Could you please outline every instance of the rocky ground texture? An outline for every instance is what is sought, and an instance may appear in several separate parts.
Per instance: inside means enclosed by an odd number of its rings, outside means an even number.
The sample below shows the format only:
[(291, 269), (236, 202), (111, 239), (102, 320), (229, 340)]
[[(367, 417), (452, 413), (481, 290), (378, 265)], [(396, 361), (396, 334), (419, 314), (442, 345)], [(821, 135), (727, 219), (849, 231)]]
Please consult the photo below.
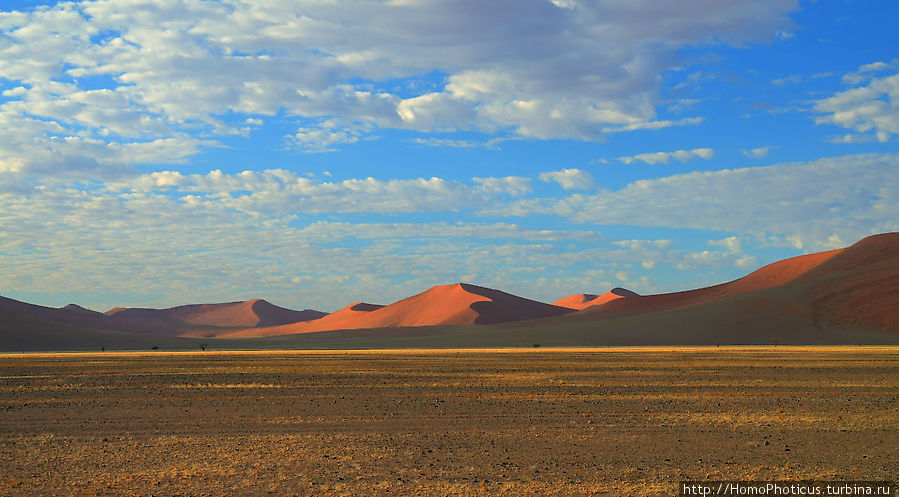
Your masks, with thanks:
[(678, 481), (694, 479), (782, 479), (889, 480), (899, 473), (899, 349), (895, 348), (629, 348), (548, 350), (460, 351), (99, 353), (93, 354), (9, 354), (0, 356), (0, 495), (220, 496), (225, 495), (676, 495)]

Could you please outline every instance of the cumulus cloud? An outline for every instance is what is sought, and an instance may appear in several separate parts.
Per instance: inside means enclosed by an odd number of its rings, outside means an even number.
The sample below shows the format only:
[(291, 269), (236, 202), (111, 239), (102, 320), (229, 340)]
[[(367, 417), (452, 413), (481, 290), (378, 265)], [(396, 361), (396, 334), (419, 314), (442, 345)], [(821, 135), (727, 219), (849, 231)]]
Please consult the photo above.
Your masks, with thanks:
[[(161, 0), (153, 3), (82, 0), (5, 15), (0, 29), (5, 37), (0, 49), (0, 72), (10, 83), (0, 107), (0, 123), (11, 132), (0, 138), (0, 155), (20, 170), (64, 169), (87, 178), (136, 163), (120, 150), (146, 143), (177, 141), (182, 159), (228, 135), (252, 133), (262, 117), (275, 115), (292, 123), (296, 131), (285, 140), (301, 151), (320, 152), (351, 144), (384, 128), (407, 129), (422, 133), (471, 130), (507, 137), (597, 140), (605, 133), (698, 123), (698, 116), (678, 121), (656, 120), (659, 74), (674, 67), (678, 47), (708, 43), (733, 43), (769, 39), (790, 23), (786, 15), (797, 6), (795, 0), (736, 0), (726, 3), (689, 2), (672, 9), (636, 2), (589, 3), (539, 0), (490, 2), (433, 0), (417, 2), (262, 2)], [(161, 162), (171, 157), (165, 148), (144, 147), (140, 161)], [(404, 87), (396, 91), (387, 81)]]
[(546, 172), (539, 174), (539, 180), (546, 182), (557, 182), (564, 190), (587, 190), (595, 188), (595, 184), (592, 175), (587, 171), (574, 168), (567, 168), (558, 171)]
[(745, 156), (751, 158), (762, 158), (767, 157), (772, 147), (767, 146), (748, 149), (744, 149), (740, 152)]
[[(253, 193), (278, 191), (299, 180), (285, 172), (271, 171), (266, 173), (185, 175), (174, 172), (146, 175), (128, 187), (83, 189), (45, 185), (27, 195), (0, 191), (0, 225), (0, 271), (8, 288), (26, 288), (33, 293), (75, 292), (102, 295), (87, 303), (101, 308), (105, 305), (169, 305), (200, 301), (219, 301), (264, 297), (289, 306), (334, 310), (357, 298), (387, 303), (428, 287), (469, 278), (485, 284), (501, 274), (508, 276), (496, 286), (537, 298), (558, 298), (554, 293), (542, 294), (532, 277), (512, 276), (534, 268), (564, 269), (582, 260), (578, 257), (557, 257), (572, 244), (595, 245), (603, 236), (592, 229), (531, 229), (505, 222), (376, 222), (311, 220), (297, 205), (257, 203), (252, 209), (237, 201), (236, 189), (250, 189)], [(388, 181), (376, 186), (365, 181), (330, 185), (305, 185), (327, 198), (329, 189), (356, 201), (390, 187)], [(427, 179), (417, 186), (395, 184), (395, 188), (430, 188)], [(354, 210), (350, 204), (340, 204), (329, 210)], [(326, 209), (325, 203), (306, 203), (313, 208)], [(589, 251), (583, 257), (597, 256)]]
[(893, 69), (899, 68), (899, 59), (895, 59), (891, 62), (879, 61), (862, 65), (854, 72), (844, 75), (842, 79), (843, 83), (851, 85), (857, 85), (873, 77), (875, 73), (886, 71)]
[(773, 234), (794, 239), (793, 246), (809, 250), (831, 248), (834, 234), (842, 240), (856, 240), (873, 233), (899, 230), (899, 194), (899, 176), (895, 173), (899, 164), (899, 156), (891, 154), (867, 154), (825, 158), (809, 162), (780, 164), (771, 166), (688, 173), (656, 179), (640, 180), (614, 191), (601, 191), (594, 195), (574, 195), (559, 199), (525, 199), (493, 209), (515, 215), (556, 214), (584, 223), (707, 229), (758, 235)]
[(657, 164), (667, 164), (673, 159), (677, 160), (683, 164), (694, 158), (710, 159), (714, 157), (715, 153), (713, 149), (707, 148), (698, 148), (690, 150), (679, 150), (672, 152), (663, 152), (645, 153), (629, 156), (619, 157), (619, 161), (625, 164), (630, 164), (639, 161), (652, 165)]
[[(815, 119), (816, 124), (830, 124), (846, 128), (865, 135), (849, 135), (835, 139), (835, 143), (854, 143), (865, 140), (865, 136), (874, 138), (878, 141), (885, 142), (899, 133), (899, 73), (885, 76), (871, 78), (866, 85), (839, 92), (828, 98), (816, 101), (814, 105), (814, 111), (824, 114)], [(858, 73), (848, 79), (852, 82), (862, 82), (868, 80), (867, 74), (893, 69), (899, 64), (888, 65), (884, 63), (875, 63), (861, 67)]]
[(162, 171), (105, 182), (104, 186), (112, 192), (149, 194), (162, 192), (195, 205), (221, 206), (256, 216), (331, 213), (411, 213), (473, 211), (486, 207), (498, 198), (519, 197), (531, 192), (531, 178), (517, 176), (497, 177), (475, 177), (469, 182), (446, 180), (438, 177), (402, 179), (352, 178), (339, 181), (325, 181), (287, 170), (277, 169), (231, 174), (216, 170), (206, 174), (184, 174), (178, 171)]
[(712, 240), (708, 241), (709, 244), (714, 245), (721, 246), (725, 248), (730, 252), (741, 253), (743, 250), (743, 242), (741, 238), (736, 236), (732, 236), (724, 239), (718, 240)]

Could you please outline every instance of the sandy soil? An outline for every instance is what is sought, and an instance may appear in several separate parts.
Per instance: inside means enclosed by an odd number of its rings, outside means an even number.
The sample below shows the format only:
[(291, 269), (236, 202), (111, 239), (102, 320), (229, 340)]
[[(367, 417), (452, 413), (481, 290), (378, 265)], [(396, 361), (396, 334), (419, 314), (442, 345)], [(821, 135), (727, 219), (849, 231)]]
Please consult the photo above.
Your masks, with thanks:
[(677, 482), (686, 479), (763, 479), (827, 478), (851, 480), (885, 480), (899, 475), (899, 348), (628, 348), (584, 350), (177, 353), (0, 354), (0, 495), (573, 495), (675, 495)]

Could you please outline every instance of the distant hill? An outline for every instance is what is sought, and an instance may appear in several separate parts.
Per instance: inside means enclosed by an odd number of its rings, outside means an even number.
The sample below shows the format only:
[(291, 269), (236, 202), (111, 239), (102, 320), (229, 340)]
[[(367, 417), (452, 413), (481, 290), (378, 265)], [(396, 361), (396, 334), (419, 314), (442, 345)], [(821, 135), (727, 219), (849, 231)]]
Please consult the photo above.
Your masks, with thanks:
[(55, 323), (61, 326), (85, 330), (110, 331), (161, 336), (193, 335), (199, 337), (208, 337), (223, 329), (241, 329), (252, 326), (269, 326), (319, 318), (327, 313), (312, 310), (296, 311), (276, 306), (260, 299), (220, 304), (201, 304), (180, 306), (168, 309), (116, 308), (104, 314), (73, 304), (60, 308), (40, 306), (0, 296), (0, 316), (8, 329), (16, 324), (15, 334), (31, 328), (45, 329), (50, 324)]
[(192, 304), (163, 309), (135, 308), (116, 308), (106, 312), (107, 316), (119, 318), (171, 320), (197, 325), (221, 327), (252, 327), (275, 326), (320, 318), (328, 314), (320, 311), (310, 310), (297, 311), (280, 307), (259, 298), (245, 301), (210, 304)]
[(386, 306), (357, 303), (318, 320), (276, 327), (227, 333), (219, 336), (269, 336), (343, 329), (411, 327), (446, 325), (465, 325), (499, 323), (562, 315), (573, 310), (527, 299), (500, 291), (464, 283), (457, 284), (436, 286), (421, 293)]
[[(899, 344), (899, 232), (870, 236), (849, 247), (782, 260), (763, 267), (742, 278), (719, 285), (673, 293), (641, 296), (618, 287), (603, 295), (578, 294), (547, 305), (500, 291), (463, 283), (436, 287), (386, 306), (356, 302), (332, 314), (284, 309), (259, 300), (221, 304), (186, 305), (167, 309), (115, 309), (105, 315), (74, 305), (54, 309), (0, 297), (0, 350), (76, 349), (106, 344), (121, 348), (142, 348), (154, 343), (167, 347), (195, 348), (202, 342), (218, 348), (479, 347), (549, 345), (810, 344)], [(178, 338), (172, 335), (191, 336), (197, 339)]]

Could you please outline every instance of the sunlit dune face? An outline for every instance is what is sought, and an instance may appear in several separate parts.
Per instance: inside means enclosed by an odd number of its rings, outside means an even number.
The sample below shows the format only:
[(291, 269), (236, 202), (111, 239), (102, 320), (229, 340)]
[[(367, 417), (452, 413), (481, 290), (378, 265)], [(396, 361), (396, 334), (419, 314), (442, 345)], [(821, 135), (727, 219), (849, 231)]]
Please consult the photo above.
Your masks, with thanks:
[(424, 292), (386, 306), (380, 306), (362, 303), (355, 303), (317, 320), (271, 328), (263, 328), (238, 331), (220, 336), (233, 337), (269, 336), (333, 330), (451, 325), (463, 325), (504, 322), (565, 314), (568, 309), (526, 299), (491, 289), (461, 283), (436, 286)]

